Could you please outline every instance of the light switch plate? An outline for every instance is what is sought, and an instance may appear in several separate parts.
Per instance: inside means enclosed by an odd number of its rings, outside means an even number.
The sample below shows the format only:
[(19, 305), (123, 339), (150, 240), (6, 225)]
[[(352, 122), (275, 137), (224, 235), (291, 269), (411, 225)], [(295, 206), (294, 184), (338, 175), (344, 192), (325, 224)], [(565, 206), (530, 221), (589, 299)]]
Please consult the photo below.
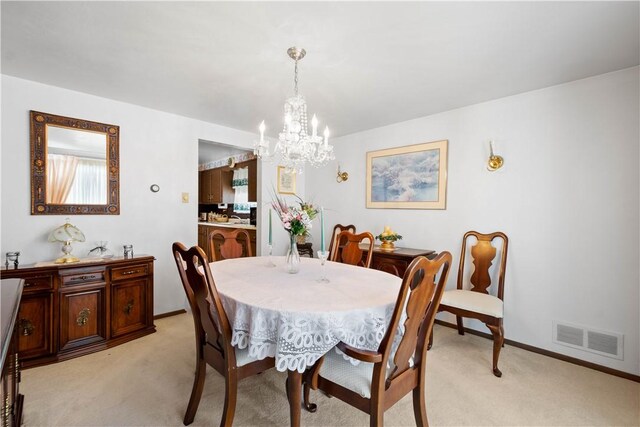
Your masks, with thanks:
[(182, 203), (189, 203), (189, 193), (187, 192), (183, 192), (182, 195)]

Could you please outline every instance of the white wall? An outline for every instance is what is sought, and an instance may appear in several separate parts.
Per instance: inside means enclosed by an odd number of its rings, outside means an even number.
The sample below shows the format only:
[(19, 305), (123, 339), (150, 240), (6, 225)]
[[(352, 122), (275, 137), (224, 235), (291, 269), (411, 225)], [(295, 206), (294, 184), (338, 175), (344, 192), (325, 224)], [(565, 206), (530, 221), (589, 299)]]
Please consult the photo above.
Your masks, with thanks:
[[(483, 232), (501, 230), (510, 237), (505, 294), (505, 330), (507, 338), (634, 374), (640, 374), (639, 348), (639, 138), (639, 68), (624, 70), (346, 136), (334, 140), (337, 158), (350, 177), (346, 183), (335, 183), (335, 166), (307, 172), (307, 193), (314, 192), (318, 202), (327, 206), (327, 227), (339, 222), (356, 224), (359, 230), (370, 230), (377, 235), (386, 223), (405, 237), (400, 246), (452, 251), (455, 265), (448, 282), (448, 288), (454, 288), (462, 235), (472, 229)], [(367, 151), (432, 141), (449, 139), (447, 210), (386, 210), (365, 208), (365, 160)], [(624, 360), (620, 361), (552, 343), (552, 319), (624, 334)], [(504, 168), (492, 174), (486, 170), (489, 138), (496, 142), (496, 151), (506, 159)], [(488, 332), (482, 324), (466, 322), (475, 328)], [(487, 361), (491, 356), (491, 347), (487, 344)], [(444, 312), (441, 318), (454, 320)]]
[[(271, 204), (275, 196), (277, 196), (287, 201), (291, 205), (297, 205), (297, 197), (290, 195), (277, 194), (277, 170), (280, 163), (280, 157), (276, 155), (272, 159), (259, 161), (258, 172), (261, 182), (258, 193), (258, 205), (262, 210), (258, 217), (258, 226), (257, 247), (258, 255), (268, 255), (268, 213), (271, 208)], [(272, 255), (279, 256), (285, 255), (289, 246), (289, 236), (282, 226), (281, 222), (274, 210), (272, 213), (272, 231), (273, 244)], [(296, 176), (296, 194), (305, 201), (305, 173)], [(271, 150), (275, 146), (275, 141), (271, 139)]]
[[(30, 216), (29, 110), (34, 110), (117, 125), (120, 125), (120, 163), (121, 214), (117, 216), (106, 215), (92, 216), (72, 216), (70, 221), (84, 232), (88, 242), (74, 244), (74, 253), (84, 256), (97, 240), (108, 240), (110, 248), (121, 254), (122, 244), (132, 243), (136, 253), (146, 253), (156, 257), (155, 274), (155, 314), (184, 308), (185, 299), (170, 249), (173, 241), (181, 241), (187, 245), (197, 244), (198, 139), (202, 139), (251, 148), (256, 135), (167, 113), (7, 76), (2, 76), (2, 109), (1, 232), (0, 251), (4, 263), (4, 251), (20, 250), (22, 264), (55, 259), (59, 255), (60, 245), (47, 243), (48, 233), (55, 227), (64, 223), (65, 216)], [(181, 192), (190, 192), (190, 203), (181, 203)], [(160, 192), (152, 193), (148, 188), (155, 183), (160, 186)]]

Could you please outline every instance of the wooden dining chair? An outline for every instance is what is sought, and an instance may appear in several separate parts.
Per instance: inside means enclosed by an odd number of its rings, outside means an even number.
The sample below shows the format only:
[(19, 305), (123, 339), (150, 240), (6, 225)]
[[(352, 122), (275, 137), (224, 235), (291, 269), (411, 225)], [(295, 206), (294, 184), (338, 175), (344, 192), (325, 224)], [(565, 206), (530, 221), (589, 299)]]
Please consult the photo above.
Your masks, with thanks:
[[(355, 234), (347, 230), (339, 233), (334, 241), (334, 246), (331, 250), (330, 261), (338, 262), (370, 268), (373, 254), (374, 236), (369, 232), (364, 232), (359, 234)], [(362, 255), (366, 252), (359, 246), (363, 243), (367, 245), (365, 260)]]
[(329, 246), (329, 251), (328, 258), (326, 259), (331, 259), (333, 245), (339, 233), (343, 231), (349, 231), (355, 234), (356, 233), (356, 229), (355, 225), (350, 224), (348, 225), (336, 224), (333, 229)]
[[(321, 390), (369, 414), (371, 426), (383, 426), (383, 413), (407, 394), (412, 391), (415, 422), (419, 426), (428, 426), (425, 399), (426, 341), (431, 331), (447, 278), (452, 258), (450, 253), (442, 252), (433, 261), (421, 256), (414, 259), (405, 273), (390, 323), (377, 351), (360, 350), (341, 342), (336, 347), (346, 355), (360, 361), (359, 365), (354, 365), (339, 354), (332, 350), (316, 363), (313, 368), (305, 373), (304, 406), (311, 412), (315, 412), (317, 406), (309, 402), (308, 387)], [(395, 354), (391, 352), (401, 320), (404, 332), (400, 338)]]
[[(501, 378), (502, 374), (498, 367), (498, 361), (501, 349), (504, 344), (504, 332), (503, 325), (504, 309), (503, 305), (505, 273), (507, 257), (508, 239), (504, 233), (500, 232), (485, 234), (473, 231), (468, 231), (463, 238), (457, 281), (457, 286), (455, 290), (445, 291), (439, 310), (449, 312), (456, 315), (458, 334), (464, 335), (463, 317), (478, 319), (487, 325), (493, 336), (493, 374)], [(492, 281), (490, 271), (498, 249), (491, 244), (497, 239), (502, 241), (499, 263), (494, 268), (497, 275), (497, 289), (492, 296), (489, 291)], [(467, 242), (473, 237), (477, 243), (469, 250), (474, 268), (469, 280), (470, 287), (465, 285), (465, 265), (467, 250)], [(430, 336), (428, 347), (432, 347), (434, 337)]]
[(178, 241), (172, 245), (172, 249), (178, 270), (190, 305), (194, 320), (196, 344), (196, 365), (195, 376), (191, 394), (184, 418), (184, 425), (190, 425), (195, 417), (204, 387), (207, 364), (211, 366), (225, 378), (225, 395), (224, 410), (219, 426), (232, 426), (236, 403), (238, 381), (274, 367), (274, 358), (256, 359), (250, 356), (247, 349), (238, 350), (231, 345), (231, 328), (213, 279), (205, 252), (196, 246), (188, 249)]
[(228, 230), (214, 229), (208, 236), (209, 253), (213, 261), (252, 256), (250, 237), (249, 233), (243, 229), (232, 229)]

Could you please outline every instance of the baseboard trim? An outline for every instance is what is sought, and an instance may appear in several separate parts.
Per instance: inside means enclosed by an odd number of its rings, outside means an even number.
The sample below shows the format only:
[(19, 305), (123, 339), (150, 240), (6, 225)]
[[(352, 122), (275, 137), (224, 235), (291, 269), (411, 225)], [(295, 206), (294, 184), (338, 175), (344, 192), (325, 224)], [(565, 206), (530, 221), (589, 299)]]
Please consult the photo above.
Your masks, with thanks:
[(186, 310), (184, 309), (179, 309), (181, 310), (177, 310), (160, 314), (154, 316), (154, 320), (155, 320), (181, 314), (186, 313)]
[[(508, 339), (505, 339), (505, 344), (520, 348), (532, 352), (560, 360), (577, 365), (595, 370), (612, 375), (640, 383), (640, 376), (593, 363), (562, 354), (543, 349), (533, 346)], [(464, 330), (467, 333), (485, 338), (493, 341), (492, 335), (488, 333), (484, 333), (476, 330), (465, 327)], [(458, 330), (457, 329), (457, 325), (437, 319), (435, 321), (436, 324)]]

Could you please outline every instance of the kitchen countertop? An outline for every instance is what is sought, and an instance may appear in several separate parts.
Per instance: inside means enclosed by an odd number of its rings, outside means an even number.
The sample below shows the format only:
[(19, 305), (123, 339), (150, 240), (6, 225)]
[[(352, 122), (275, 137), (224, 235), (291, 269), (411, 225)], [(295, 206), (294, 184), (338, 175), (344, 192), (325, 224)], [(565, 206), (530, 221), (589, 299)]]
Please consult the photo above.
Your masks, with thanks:
[(251, 230), (256, 230), (256, 226), (248, 224), (223, 222), (224, 223), (218, 222), (205, 222), (199, 221), (197, 225), (214, 226), (228, 228), (237, 228)]

